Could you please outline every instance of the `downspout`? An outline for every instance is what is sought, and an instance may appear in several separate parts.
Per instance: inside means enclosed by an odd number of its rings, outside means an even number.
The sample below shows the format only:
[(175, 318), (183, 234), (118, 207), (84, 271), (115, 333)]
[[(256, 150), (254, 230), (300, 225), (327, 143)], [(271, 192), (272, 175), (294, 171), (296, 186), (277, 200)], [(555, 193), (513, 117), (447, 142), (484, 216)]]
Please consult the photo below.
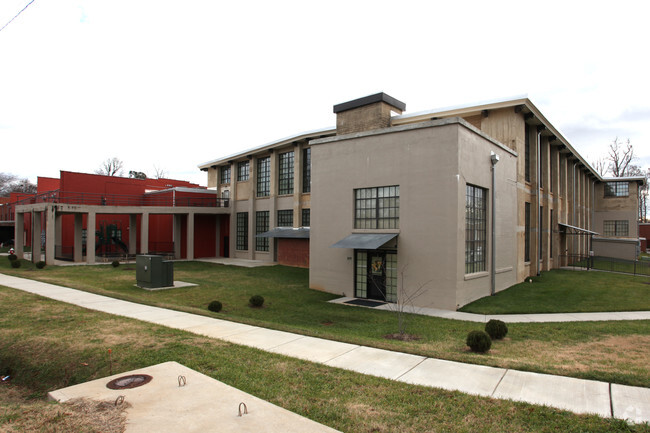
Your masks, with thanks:
[(538, 128), (536, 144), (537, 152), (536, 170), (537, 168), (537, 211), (538, 219), (537, 223), (538, 229), (538, 242), (536, 254), (537, 260), (536, 266), (537, 272), (537, 276), (540, 276), (540, 266), (542, 246), (542, 223), (543, 219), (540, 212), (541, 196), (540, 198), (541, 192), (540, 182), (541, 176), (541, 164), (540, 160), (541, 156), (541, 132)]
[(491, 296), (495, 295), (496, 289), (496, 237), (495, 239), (496, 231), (496, 202), (495, 198), (496, 194), (495, 185), (495, 166), (499, 160), (499, 156), (493, 152), (491, 152), (491, 170), (492, 178), (491, 208), (491, 288)]
[[(576, 161), (573, 166), (573, 172), (572, 179), (573, 183), (572, 198), (572, 225), (576, 227), (577, 227), (575, 220), (575, 216), (576, 210), (575, 211), (576, 197), (576, 182), (575, 171), (577, 163)], [(576, 255), (576, 248), (577, 250), (575, 235), (572, 241), (572, 246), (573, 252), (572, 250), (573, 255)]]

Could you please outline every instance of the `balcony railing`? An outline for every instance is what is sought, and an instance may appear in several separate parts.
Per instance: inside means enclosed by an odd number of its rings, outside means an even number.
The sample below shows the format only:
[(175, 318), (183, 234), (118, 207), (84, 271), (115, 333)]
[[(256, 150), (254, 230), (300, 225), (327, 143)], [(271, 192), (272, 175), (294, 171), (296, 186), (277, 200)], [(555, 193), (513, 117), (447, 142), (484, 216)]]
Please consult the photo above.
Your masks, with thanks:
[(210, 207), (225, 208), (229, 207), (229, 198), (206, 197), (197, 197), (179, 196), (175, 192), (147, 195), (107, 194), (95, 193), (63, 192), (56, 190), (25, 198), (10, 204), (0, 205), (0, 221), (14, 221), (15, 205), (27, 205), (41, 203), (53, 203), (100, 206), (151, 206), (174, 207)]

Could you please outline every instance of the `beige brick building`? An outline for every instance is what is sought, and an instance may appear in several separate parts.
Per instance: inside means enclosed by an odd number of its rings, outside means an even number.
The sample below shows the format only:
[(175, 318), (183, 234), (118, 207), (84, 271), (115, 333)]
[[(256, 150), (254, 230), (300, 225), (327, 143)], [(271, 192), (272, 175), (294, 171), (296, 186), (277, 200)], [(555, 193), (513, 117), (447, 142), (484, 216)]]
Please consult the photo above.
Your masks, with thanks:
[(310, 287), (348, 296), (394, 302), (422, 287), (420, 295), (411, 302), (420, 306), (452, 309), (520, 282), (526, 277), (582, 259), (592, 251), (614, 254), (623, 257), (634, 256), (638, 244), (637, 211), (639, 178), (602, 179), (527, 97), (475, 105), (403, 115), (405, 104), (382, 93), (334, 106), (338, 126), (302, 134), (200, 165), (208, 174), (208, 185), (232, 200), (227, 242), (229, 256), (310, 267)]

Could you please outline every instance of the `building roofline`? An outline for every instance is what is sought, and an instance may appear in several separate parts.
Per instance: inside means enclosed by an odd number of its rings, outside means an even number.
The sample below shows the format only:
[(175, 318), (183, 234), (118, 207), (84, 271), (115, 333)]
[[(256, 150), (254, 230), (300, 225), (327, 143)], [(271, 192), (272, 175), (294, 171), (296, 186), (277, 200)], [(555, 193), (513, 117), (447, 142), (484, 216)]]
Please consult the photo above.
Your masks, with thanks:
[(524, 106), (564, 145), (591, 173), (597, 179), (603, 182), (603, 177), (591, 166), (569, 142), (559, 130), (548, 120), (526, 94), (517, 96), (486, 101), (473, 104), (466, 104), (423, 111), (415, 113), (396, 116), (392, 117), (392, 124), (396, 125), (420, 122), (425, 120), (429, 120), (434, 117), (450, 117), (455, 116), (480, 114), (485, 110), (490, 110), (520, 106)]
[(217, 159), (206, 162), (198, 165), (198, 168), (204, 170), (209, 168), (214, 165), (218, 165), (226, 163), (231, 160), (240, 158), (247, 155), (261, 152), (288, 144), (295, 141), (336, 133), (336, 127), (327, 127), (308, 131), (289, 136), (255, 147), (251, 148)]

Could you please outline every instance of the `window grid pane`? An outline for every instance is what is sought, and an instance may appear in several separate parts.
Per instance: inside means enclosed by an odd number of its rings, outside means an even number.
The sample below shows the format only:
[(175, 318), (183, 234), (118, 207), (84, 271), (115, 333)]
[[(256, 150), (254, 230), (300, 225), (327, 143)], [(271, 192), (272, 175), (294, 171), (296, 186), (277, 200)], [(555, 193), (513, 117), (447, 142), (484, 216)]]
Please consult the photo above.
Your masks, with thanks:
[(605, 182), (605, 197), (625, 197), (629, 196), (629, 184), (626, 182)]
[(303, 149), (303, 189), (302, 193), (307, 193), (311, 192), (311, 148)]
[(302, 221), (301, 223), (302, 227), (310, 227), (310, 209), (302, 209)]
[(621, 237), (625, 237), (629, 235), (629, 221), (625, 220), (604, 220), (603, 235), (608, 236)]
[(277, 213), (277, 227), (293, 227), (293, 210), (278, 210)]
[(399, 228), (399, 185), (382, 187), (355, 189), (355, 228), (360, 229), (395, 229)]
[(397, 254), (393, 253), (386, 253), (386, 262), (385, 266), (386, 270), (386, 301), (391, 302), (397, 302)]
[[(256, 211), (256, 235), (269, 231), (269, 211)], [(269, 251), (269, 239), (261, 237), (256, 237), (256, 251)]]
[(243, 161), (238, 163), (238, 167), (237, 180), (240, 181), (247, 181), (249, 180), (250, 172), (250, 162), (248, 161)]
[(355, 293), (355, 297), (363, 298), (367, 298), (367, 272), (368, 274), (367, 253), (364, 251), (357, 251), (356, 258), (356, 270)]
[(225, 167), (221, 167), (221, 174), (220, 183), (223, 184), (229, 184), (231, 179), (231, 167), (229, 166), (223, 166)]
[(270, 195), (270, 157), (258, 159), (257, 166), (257, 197), (265, 197)]
[(285, 153), (279, 154), (279, 187), (278, 194), (282, 195), (289, 194), (293, 194), (294, 188), (294, 152), (290, 151)]
[(486, 252), (487, 234), (486, 227), (487, 225), (486, 198), (487, 193), (485, 189), (471, 185), (466, 185), (466, 200), (465, 223), (466, 221), (465, 273), (467, 274), (485, 271), (486, 267)]
[(236, 229), (236, 250), (248, 250), (248, 212), (237, 212)]

